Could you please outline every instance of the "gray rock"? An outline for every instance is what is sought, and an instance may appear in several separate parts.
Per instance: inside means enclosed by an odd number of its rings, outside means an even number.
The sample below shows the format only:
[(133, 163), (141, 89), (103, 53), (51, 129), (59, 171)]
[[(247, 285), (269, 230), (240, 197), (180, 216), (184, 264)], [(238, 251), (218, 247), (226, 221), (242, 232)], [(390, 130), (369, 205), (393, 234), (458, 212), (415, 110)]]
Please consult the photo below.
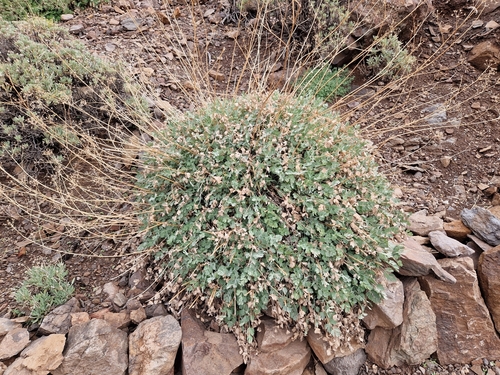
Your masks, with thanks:
[(79, 34), (84, 31), (84, 25), (82, 24), (74, 24), (76, 25), (71, 25), (69, 28), (69, 32), (73, 34)]
[(12, 321), (12, 320), (4, 318), (0, 318), (0, 337), (5, 335), (10, 331), (15, 328), (17, 328), (21, 327), (21, 324)]
[(123, 20), (122, 19), (121, 24), (126, 31), (134, 31), (138, 29), (142, 22), (140, 19), (128, 18), (127, 18)]
[(160, 316), (143, 321), (129, 337), (129, 375), (145, 375), (168, 374), (173, 369), (177, 351), (181, 342), (182, 332), (180, 325), (172, 315)]
[(333, 360), (323, 365), (327, 372), (332, 375), (358, 375), (359, 370), (366, 360), (366, 355), (364, 349), (358, 349), (357, 351), (347, 356), (334, 358)]
[(474, 234), (480, 239), (492, 246), (496, 246), (500, 244), (500, 220), (489, 211), (480, 207), (476, 207), (471, 209), (464, 209), (461, 213), (462, 220), (467, 227), (471, 229)]
[(427, 123), (432, 124), (432, 125), (439, 124), (447, 120), (447, 116), (446, 105), (442, 103), (437, 103), (427, 107), (421, 111), (424, 114), (426, 114), (426, 119)]
[(474, 254), (474, 250), (456, 240), (449, 237), (444, 233), (440, 231), (433, 231), (428, 234), (433, 247), (437, 250), (444, 255), (448, 257), (469, 256)]
[(24, 328), (14, 328), (7, 333), (3, 338), (0, 343), (0, 360), (11, 358), (19, 353), (30, 343), (29, 334), (28, 330)]
[(86, 323), (80, 324), (71, 328), (68, 334), (66, 348), (63, 353), (64, 359), (62, 363), (56, 370), (52, 371), (52, 375), (125, 375), (128, 365), (128, 341), (126, 333), (118, 329), (114, 328), (107, 322), (101, 319), (93, 319)]
[(71, 314), (81, 311), (79, 303), (76, 298), (72, 298), (66, 303), (56, 308), (49, 313), (43, 320), (39, 328), (39, 332), (44, 335), (57, 334), (64, 334), (68, 333), (71, 326)]

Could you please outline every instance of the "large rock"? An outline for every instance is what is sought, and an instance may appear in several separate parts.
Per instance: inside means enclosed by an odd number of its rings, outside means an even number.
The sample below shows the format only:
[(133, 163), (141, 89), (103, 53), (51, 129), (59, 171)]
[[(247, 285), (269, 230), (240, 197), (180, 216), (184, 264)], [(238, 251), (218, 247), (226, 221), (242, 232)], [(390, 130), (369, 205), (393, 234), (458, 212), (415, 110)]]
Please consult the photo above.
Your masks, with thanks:
[(405, 295), (404, 312), (403, 314), (404, 318), (403, 323), (397, 328), (390, 330), (379, 328), (375, 328), (370, 334), (367, 345), (365, 349), (370, 359), (379, 366), (384, 368), (388, 368), (392, 366), (413, 365), (419, 364), (428, 358), (437, 348), (437, 332), (435, 315), (426, 294), (420, 288), (416, 279), (405, 279), (404, 284)]
[(478, 69), (481, 70), (485, 70), (490, 67), (496, 69), (500, 66), (500, 49), (497, 44), (493, 42), (488, 40), (489, 41), (484, 41), (476, 45), (471, 51), (468, 58), (468, 62)]
[(492, 246), (500, 245), (500, 220), (489, 211), (480, 207), (476, 207), (471, 209), (464, 209), (461, 213), (462, 220), (467, 227), (471, 229), (474, 234), (482, 240)]
[(10, 331), (15, 328), (17, 328), (21, 327), (21, 324), (15, 322), (9, 319), (4, 318), (0, 318), (0, 337), (4, 336), (5, 335)]
[(182, 334), (181, 327), (175, 318), (170, 315), (165, 316), (159, 316), (143, 321), (129, 337), (129, 375), (140, 375), (173, 374), (174, 364), (178, 348), (181, 342)]
[(400, 259), (402, 263), (402, 267), (398, 271), (399, 274), (405, 276), (423, 276), (428, 275), (431, 271), (440, 279), (446, 282), (453, 283), (456, 281), (454, 277), (447, 272), (440, 266), (435, 257), (416, 242), (410, 238), (402, 244), (404, 248)]
[(301, 375), (309, 362), (311, 355), (311, 351), (306, 340), (295, 340), (283, 348), (272, 352), (260, 353), (257, 355), (251, 355), (244, 374), (247, 375), (275, 375), (279, 374), (288, 375)]
[(53, 370), (54, 370), (63, 362), (63, 356), (62, 354), (66, 340), (65, 335), (59, 334), (52, 335), (43, 337), (33, 342), (21, 352), (20, 356), (6, 369), (4, 375), (46, 375)]
[(364, 349), (359, 349), (351, 354), (347, 356), (334, 358), (333, 360), (323, 365), (325, 369), (329, 374), (336, 375), (357, 375), (361, 366), (365, 363), (366, 359), (366, 355)]
[(260, 326), (260, 330), (257, 334), (257, 340), (259, 351), (264, 352), (270, 352), (278, 350), (283, 348), (292, 342), (293, 334), (285, 329), (278, 326), (273, 318), (264, 317)]
[(66, 348), (63, 353), (64, 359), (62, 363), (56, 370), (52, 371), (52, 375), (125, 375), (128, 365), (128, 342), (126, 333), (118, 329), (114, 328), (107, 322), (101, 319), (92, 319), (89, 322), (72, 327), (68, 334)]
[(455, 284), (445, 283), (432, 277), (426, 276), (421, 279), (421, 285), (429, 297), (433, 310), (436, 315), (436, 322), (438, 333), (438, 347), (437, 354), (440, 364), (468, 363), (477, 358), (500, 358), (500, 340), (495, 333), (495, 329), (488, 310), (482, 297), (472, 259), (467, 257), (461, 258), (449, 258), (438, 260), (442, 267), (458, 280)]
[(478, 275), (481, 288), (484, 295), (485, 301), (491, 315), (497, 331), (500, 333), (500, 246), (497, 246), (483, 253), (480, 257), (478, 264)]
[(0, 343), (0, 360), (11, 358), (19, 353), (30, 343), (29, 334), (28, 330), (24, 328), (14, 328), (7, 333), (3, 338)]
[(452, 238), (462, 242), (467, 240), (467, 236), (472, 233), (470, 229), (464, 225), (462, 221), (460, 220), (455, 220), (448, 223), (444, 223), (444, 229), (447, 235)]
[(420, 213), (416, 213), (409, 216), (408, 221), (409, 219), (409, 230), (416, 235), (421, 236), (426, 236), (432, 231), (444, 231), (443, 220), (437, 217), (433, 216), (427, 216)]
[(390, 329), (397, 327), (403, 322), (403, 310), (404, 294), (402, 282), (399, 279), (395, 278), (391, 281), (386, 279), (381, 281), (384, 286), (384, 291), (385, 297), (380, 303), (374, 304), (366, 310), (367, 315), (362, 319), (367, 328), (371, 330), (378, 326), (383, 328)]
[(474, 250), (467, 246), (454, 239), (449, 237), (444, 233), (440, 231), (433, 231), (428, 234), (433, 247), (437, 250), (442, 254), (448, 257), (469, 256), (474, 254)]
[(307, 336), (307, 340), (314, 353), (323, 364), (327, 363), (338, 357), (344, 357), (350, 355), (359, 349), (364, 347), (364, 342), (360, 342), (356, 340), (352, 341), (345, 340), (341, 342), (340, 338), (334, 337), (335, 342), (329, 342), (323, 334), (315, 332), (313, 329), (310, 329)]
[(43, 320), (39, 328), (39, 332), (44, 335), (57, 334), (64, 334), (68, 333), (71, 326), (71, 314), (81, 311), (79, 303), (77, 299), (73, 297), (66, 303), (56, 308), (49, 313)]
[(181, 316), (182, 340), (182, 375), (228, 375), (243, 363), (243, 359), (239, 352), (239, 348), (236, 339), (233, 334), (222, 334), (205, 330), (192, 310), (184, 309)]

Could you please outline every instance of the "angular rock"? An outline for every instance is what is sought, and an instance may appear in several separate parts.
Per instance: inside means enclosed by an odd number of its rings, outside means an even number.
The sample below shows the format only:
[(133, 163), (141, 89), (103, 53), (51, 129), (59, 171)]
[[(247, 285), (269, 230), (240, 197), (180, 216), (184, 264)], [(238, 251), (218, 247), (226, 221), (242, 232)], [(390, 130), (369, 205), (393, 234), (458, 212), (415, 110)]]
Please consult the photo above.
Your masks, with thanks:
[(39, 328), (39, 332), (44, 335), (57, 334), (64, 334), (68, 333), (71, 326), (71, 313), (81, 312), (79, 303), (77, 299), (73, 297), (66, 303), (56, 308), (49, 313), (43, 320)]
[(129, 337), (129, 375), (145, 375), (168, 374), (173, 373), (174, 364), (178, 348), (181, 342), (182, 332), (180, 325), (172, 315), (160, 316), (143, 321)]
[(480, 257), (478, 264), (478, 275), (481, 288), (485, 301), (493, 320), (496, 329), (500, 334), (500, 246), (497, 246), (483, 253)]
[(264, 317), (260, 326), (260, 330), (257, 334), (257, 340), (259, 351), (264, 352), (270, 352), (278, 350), (283, 348), (289, 344), (292, 340), (293, 334), (285, 329), (278, 326), (273, 318)]
[(106, 300), (108, 301), (112, 301), (117, 293), (121, 291), (120, 290), (118, 286), (115, 282), (109, 282), (103, 285), (102, 292), (106, 294), (107, 296)]
[(74, 313), (71, 313), (71, 326), (73, 326), (84, 323), (88, 322), (90, 319), (90, 317), (88, 313), (86, 312), (78, 312)]
[(417, 243), (410, 238), (403, 243), (404, 249), (401, 255), (402, 266), (398, 271), (399, 274), (405, 276), (421, 276), (428, 275), (431, 271), (440, 279), (446, 282), (453, 283), (456, 281), (454, 277), (444, 270), (442, 268), (437, 261), (435, 257), (424, 249)]
[(421, 236), (427, 236), (429, 232), (439, 230), (444, 231), (443, 220), (435, 216), (427, 216), (420, 213), (415, 213), (409, 217), (409, 230), (416, 235)]
[(454, 276), (457, 280), (456, 284), (445, 283), (428, 276), (421, 277), (421, 285), (429, 297), (432, 308), (436, 316), (436, 322), (438, 333), (438, 343), (437, 356), (441, 365), (456, 363), (468, 363), (477, 358), (500, 358), (500, 340), (495, 333), (495, 329), (488, 310), (482, 297), (472, 259), (464, 257), (462, 258), (446, 258), (438, 261), (444, 269)]
[(419, 364), (428, 358), (437, 348), (437, 329), (435, 316), (430, 303), (425, 293), (420, 288), (416, 279), (405, 279), (404, 284), (405, 295), (404, 312), (403, 314), (404, 318), (403, 323), (398, 327), (392, 330), (388, 330), (381, 328), (374, 329), (370, 334), (367, 345), (365, 349), (370, 359), (379, 366), (384, 368), (388, 368), (392, 366), (413, 365)]
[(481, 207), (476, 207), (472, 209), (464, 209), (461, 213), (462, 220), (467, 227), (471, 229), (475, 236), (492, 246), (500, 245), (500, 220), (489, 211)]
[(327, 372), (332, 375), (357, 375), (361, 366), (365, 363), (366, 359), (366, 355), (364, 349), (359, 349), (351, 354), (347, 356), (334, 358), (333, 360), (323, 365)]
[(239, 352), (239, 348), (234, 334), (223, 334), (214, 332), (206, 331), (196, 317), (193, 311), (184, 308), (181, 315), (182, 341), (182, 369), (183, 375), (224, 375), (229, 374), (243, 363), (243, 359)]
[[(471, 239), (474, 244), (482, 250), (480, 251), (487, 251), (494, 247), (481, 240), (477, 237), (471, 234), (472, 235), (468, 235), (468, 238)], [(471, 247), (470, 245), (467, 246)]]
[(429, 236), (431, 243), (437, 251), (448, 257), (467, 256), (474, 254), (474, 250), (456, 240), (449, 237), (444, 233), (439, 231), (433, 231), (429, 233)]
[(157, 316), (163, 316), (167, 315), (167, 311), (164, 305), (160, 303), (161, 304), (154, 304), (146, 306), (145, 310), (147, 318), (151, 318)]
[(450, 237), (459, 241), (463, 241), (467, 240), (467, 235), (471, 234), (472, 233), (470, 229), (464, 225), (462, 221), (460, 220), (455, 220), (453, 221), (448, 223), (444, 223), (444, 229), (447, 235)]
[(5, 335), (10, 331), (15, 328), (17, 328), (21, 327), (21, 324), (12, 321), (12, 320), (4, 318), (0, 318), (0, 337), (1, 337)]
[(20, 355), (6, 370), (4, 375), (46, 375), (53, 370), (54, 370), (63, 362), (63, 356), (62, 354), (66, 340), (65, 335), (61, 334), (52, 334), (54, 335), (45, 336), (36, 340), (23, 350)]
[(314, 332), (314, 330), (310, 329), (307, 336), (307, 341), (314, 353), (323, 364), (329, 362), (337, 357), (342, 357), (347, 356), (353, 353), (359, 349), (364, 347), (364, 343), (357, 342), (357, 341), (346, 344), (340, 342), (340, 339), (336, 338), (338, 340), (334, 345), (325, 340), (325, 336), (319, 333)]
[(475, 46), (471, 51), (468, 58), (468, 62), (475, 67), (480, 70), (485, 70), (490, 67), (497, 69), (500, 65), (500, 48), (493, 42), (488, 40), (480, 43)]
[(385, 297), (380, 303), (374, 304), (366, 310), (367, 315), (362, 319), (367, 328), (371, 330), (378, 326), (383, 328), (390, 329), (397, 327), (403, 322), (403, 307), (404, 297), (403, 284), (399, 279), (395, 278), (393, 281), (385, 280), (381, 281), (384, 286)]
[(93, 319), (86, 323), (71, 327), (64, 352), (64, 360), (56, 370), (52, 371), (52, 375), (125, 375), (128, 365), (128, 342), (126, 333), (118, 329), (111, 327), (109, 323), (101, 319)]
[(7, 333), (3, 338), (0, 343), (0, 360), (11, 358), (19, 353), (30, 343), (29, 334), (28, 330), (24, 328), (14, 328)]
[(130, 318), (133, 324), (138, 324), (147, 319), (146, 313), (144, 308), (142, 307), (141, 307), (138, 309), (130, 311)]
[(279, 350), (273, 352), (261, 353), (257, 355), (251, 355), (244, 374), (247, 375), (273, 375), (278, 374), (297, 375), (301, 375), (309, 362), (311, 355), (311, 351), (306, 340), (295, 340), (285, 347)]
[(4, 372), (7, 368), (7, 366), (2, 362), (0, 362), (0, 375), (4, 375)]
[(130, 316), (128, 312), (124, 312), (114, 313), (109, 311), (104, 313), (103, 318), (105, 320), (114, 328), (123, 329), (129, 326), (131, 321)]

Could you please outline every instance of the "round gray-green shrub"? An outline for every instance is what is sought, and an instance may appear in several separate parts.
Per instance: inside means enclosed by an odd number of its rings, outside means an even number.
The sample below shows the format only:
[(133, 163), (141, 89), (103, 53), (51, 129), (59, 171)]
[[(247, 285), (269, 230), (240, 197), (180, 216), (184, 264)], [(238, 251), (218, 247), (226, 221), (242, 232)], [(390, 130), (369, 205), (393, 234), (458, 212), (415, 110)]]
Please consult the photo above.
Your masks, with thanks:
[(393, 204), (392, 192), (384, 176), (378, 171), (367, 143), (359, 138), (354, 128), (342, 122), (320, 101), (275, 94), (268, 96), (250, 95), (210, 103), (197, 111), (167, 122), (164, 132), (156, 135), (156, 142), (149, 150), (147, 166), (138, 177), (140, 198), (150, 210), (143, 217), (146, 232), (142, 249), (155, 248), (154, 263), (160, 271), (167, 291), (185, 306), (197, 305), (236, 333), (241, 342), (252, 342), (263, 311), (267, 311), (298, 335), (305, 335), (310, 328), (320, 329), (330, 337), (349, 335), (366, 303), (382, 298), (377, 276), (397, 268), (398, 249), (388, 243), (402, 229), (402, 217)]

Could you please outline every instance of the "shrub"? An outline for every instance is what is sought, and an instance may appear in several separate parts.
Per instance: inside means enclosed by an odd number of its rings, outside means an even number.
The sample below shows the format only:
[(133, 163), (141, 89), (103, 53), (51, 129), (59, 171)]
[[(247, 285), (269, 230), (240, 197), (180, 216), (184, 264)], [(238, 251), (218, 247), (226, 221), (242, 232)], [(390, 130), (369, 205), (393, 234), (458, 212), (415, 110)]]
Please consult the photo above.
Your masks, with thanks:
[(381, 292), (375, 278), (386, 270), (395, 269), (399, 250), (389, 246), (389, 240), (400, 230), (401, 218), (393, 204), (389, 185), (376, 167), (366, 142), (358, 138), (355, 129), (341, 122), (319, 101), (304, 97), (295, 98), (275, 93), (266, 98), (256, 94), (213, 102), (181, 119), (170, 119), (163, 133), (156, 135), (156, 144), (149, 148), (148, 165), (138, 177), (141, 200), (151, 208), (143, 218), (146, 231), (142, 248), (158, 248), (153, 261), (161, 270), (167, 291), (183, 296), (183, 304), (197, 304), (235, 332), (241, 343), (252, 343), (262, 311), (270, 309), (281, 324), (287, 325), (298, 335), (305, 335), (310, 327), (321, 329), (332, 337), (354, 332), (360, 312), (367, 302), (380, 300)]
[(399, 77), (404, 75), (410, 73), (416, 60), (402, 45), (395, 34), (390, 34), (377, 39), (376, 38), (373, 46), (370, 50), (366, 62), (367, 66), (373, 70), (382, 77), (390, 79)]
[(299, 80), (296, 85), (298, 95), (312, 95), (320, 99), (327, 101), (333, 100), (336, 97), (347, 95), (350, 91), (350, 86), (353, 80), (353, 77), (348, 75), (349, 74), (347, 70), (330, 69), (328, 66), (321, 68), (315, 68), (307, 70)]
[(39, 16), (54, 20), (58, 20), (62, 14), (68, 13), (77, 8), (82, 8), (90, 6), (96, 6), (104, 1), (100, 0), (14, 0), (0, 0), (0, 16), (9, 21), (25, 19), (28, 16)]
[(30, 318), (33, 323), (39, 323), (51, 309), (63, 304), (69, 299), (74, 292), (74, 286), (65, 280), (67, 276), (67, 271), (63, 263), (57, 263), (59, 264), (34, 267), (27, 271), (27, 278), (22, 284), (20, 288), (15, 294), (15, 300), (24, 307), (30, 309)]
[[(82, 43), (69, 36), (66, 30), (45, 19), (36, 17), (27, 21), (9, 22), (0, 19), (0, 33), (2, 40), (0, 47), (0, 160), (6, 161), (13, 160), (24, 165), (31, 165), (26, 170), (45, 170), (60, 162), (64, 155), (62, 144), (67, 145), (80, 146), (82, 134), (105, 138), (117, 138), (124, 129), (133, 128), (144, 110), (138, 100), (131, 103), (129, 99), (130, 84), (124, 81), (117, 70), (87, 51)], [(105, 124), (97, 127), (98, 123)]]

